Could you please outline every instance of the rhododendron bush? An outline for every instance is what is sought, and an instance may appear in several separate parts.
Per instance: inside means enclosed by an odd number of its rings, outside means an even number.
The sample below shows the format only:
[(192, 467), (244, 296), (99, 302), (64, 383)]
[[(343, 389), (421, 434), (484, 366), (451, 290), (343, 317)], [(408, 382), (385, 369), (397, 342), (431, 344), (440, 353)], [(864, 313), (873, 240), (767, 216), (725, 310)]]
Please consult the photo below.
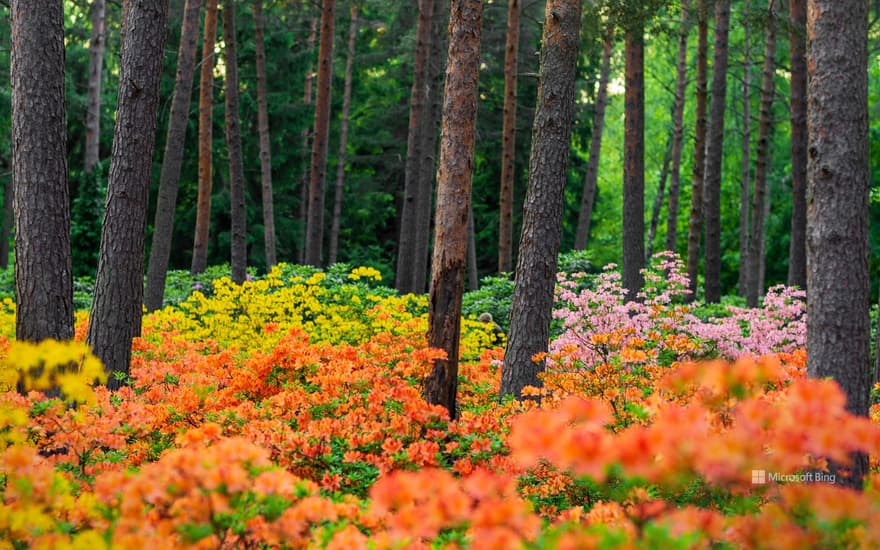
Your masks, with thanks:
[(555, 330), (542, 387), (527, 389), (524, 403), (497, 399), (502, 350), (491, 326), (466, 319), (460, 382), (461, 419), (451, 423), (445, 410), (422, 401), (421, 382), (442, 352), (425, 348), (424, 297), (398, 296), (377, 282), (374, 271), (361, 267), (342, 280), (329, 281), (322, 273), (302, 277), (276, 269), (266, 277), (238, 286), (222, 279), (176, 306), (145, 316), (143, 336), (135, 341), (130, 384), (115, 393), (90, 385), (104, 376), (82, 341), (86, 319), (80, 314), (76, 342), (24, 344), (1, 338), (0, 401), (0, 548), (512, 548), (880, 547), (880, 476), (870, 476), (862, 493), (831, 484), (826, 461), (846, 462), (853, 451), (880, 456), (880, 430), (875, 422), (847, 414), (843, 395), (833, 382), (805, 379), (803, 295), (790, 289), (773, 289), (760, 310), (730, 308), (717, 316), (682, 301), (685, 284), (675, 259), (661, 255), (647, 275), (643, 303), (624, 305), (618, 275), (609, 269), (592, 281), (578, 273), (561, 275), (557, 296)]

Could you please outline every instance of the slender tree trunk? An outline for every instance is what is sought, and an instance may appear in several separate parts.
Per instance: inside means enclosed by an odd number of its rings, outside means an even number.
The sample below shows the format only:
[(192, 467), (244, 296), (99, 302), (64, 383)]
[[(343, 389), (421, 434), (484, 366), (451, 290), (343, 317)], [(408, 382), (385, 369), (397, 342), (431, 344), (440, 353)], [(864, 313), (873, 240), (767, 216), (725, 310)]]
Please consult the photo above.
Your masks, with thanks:
[(262, 202), (264, 233), (264, 247), (267, 273), (276, 264), (276, 248), (271, 153), (271, 141), (268, 117), (264, 35), (264, 21), (262, 7), (262, 0), (254, 0), (255, 46), (256, 56), (258, 110), (258, 126), (260, 149)]
[(329, 264), (337, 263), (340, 226), (344, 189), (345, 158), (349, 123), (349, 118), (352, 86), (353, 66), (358, 28), (358, 12), (356, 3), (351, 1), (350, 10), (350, 19), (347, 56), (346, 62), (340, 135), (340, 141), (337, 164), (335, 195), (329, 249)]
[(432, 33), (430, 53), (428, 59), (428, 81), (427, 106), (423, 118), (423, 142), (421, 148), (422, 158), (419, 169), (419, 188), (416, 201), (416, 221), (415, 254), (413, 272), (413, 292), (421, 294), (426, 291), (428, 274), (429, 247), (431, 231), (432, 208), (434, 185), (437, 142), (442, 108), (442, 95), (445, 77), (446, 45), (446, 34), (449, 16), (449, 0), (435, 0), (432, 21)]
[(428, 88), (427, 83), (428, 61), (431, 44), (431, 27), (434, 0), (419, 0), (419, 15), (416, 36), (416, 48), (413, 72), (413, 80), (410, 98), (409, 120), (403, 203), (401, 213), (397, 257), (396, 288), (402, 293), (415, 292), (415, 283), (414, 264), (415, 260), (417, 211), (419, 169), (422, 158), (422, 148), (424, 144), (424, 116), (427, 105)]
[(36, 342), (48, 338), (65, 340), (73, 337), (73, 299), (69, 199), (67, 182), (63, 18), (63, 2), (52, 0), (12, 0), (11, 5), (12, 175), (15, 227), (16, 339)]
[(726, 83), (728, 60), (728, 40), (729, 32), (730, 0), (715, 0), (715, 19), (712, 88), (710, 107), (710, 118), (707, 131), (706, 160), (704, 183), (705, 249), (705, 298), (708, 303), (720, 303), (721, 289), (720, 204), (721, 178), (724, 132), (724, 119), (726, 104)]
[(770, 136), (773, 122), (772, 109), (775, 90), (775, 14), (771, 2), (766, 21), (763, 74), (762, 81), (756, 160), (748, 257), (746, 298), (748, 307), (757, 307), (762, 288), (760, 269), (764, 246), (764, 220), (765, 200), (770, 153)]
[(13, 207), (14, 195), (13, 190), (14, 186), (11, 177), (5, 181), (4, 190), (4, 203), (2, 232), (0, 232), (0, 269), (6, 270), (9, 266), (10, 246), (10, 230), (14, 222), (13, 217)]
[(498, 273), (506, 273), (512, 270), (513, 220), (513, 190), (515, 170), (516, 108), (517, 92), (517, 65), (519, 38), (520, 0), (509, 0), (505, 53), (505, 85), (503, 115), (501, 180), (500, 197), (498, 261)]
[(576, 232), (575, 245), (575, 250), (585, 250), (588, 240), (593, 208), (597, 189), (597, 180), (606, 107), (608, 102), (607, 91), (610, 76), (611, 60), (614, 44), (613, 33), (609, 30), (605, 39), (596, 98), (594, 108), (593, 122), (591, 132), (591, 141), (588, 165), (584, 180), (582, 195)]
[(234, 283), (241, 284), (246, 280), (247, 259), (246, 236), (246, 200), (240, 130), (239, 105), (239, 84), (237, 70), (237, 55), (235, 21), (235, 0), (223, 0), (223, 28), (225, 47), (225, 106), (226, 138), (229, 161), (231, 228), (231, 276)]
[(806, 229), (807, 207), (806, 199), (807, 159), (807, 82), (805, 26), (806, 20), (806, 0), (790, 0), (789, 5), (791, 28), (789, 35), (789, 44), (791, 64), (790, 103), (792, 171), (792, 198), (793, 202), (789, 260), (788, 285), (804, 288), (806, 284)]
[[(809, 0), (807, 26), (810, 45), (807, 56), (808, 82), (807, 105), (808, 148), (807, 273), (807, 368), (809, 376), (820, 379), (832, 376), (847, 395), (847, 409), (854, 414), (868, 416), (870, 400), (869, 349), (870, 345), (868, 237), (869, 217), (869, 141), (867, 79), (867, 4), (862, 0)], [(854, 457), (851, 476), (840, 480), (846, 485), (859, 488), (868, 470), (868, 456), (863, 454)]]
[(653, 253), (653, 242), (656, 236), (663, 201), (665, 193), (666, 182), (668, 178), (671, 160), (673, 143), (673, 136), (669, 137), (658, 183), (658, 188), (652, 208), (652, 213), (645, 253), (645, 262), (648, 263)]
[(641, 23), (626, 31), (625, 108), (623, 215), (623, 285), (627, 292), (627, 300), (635, 300), (643, 284), (641, 271), (644, 265), (644, 225), (644, 31)]
[(112, 389), (120, 388), (129, 372), (132, 338), (140, 335), (143, 300), (143, 270), (147, 205), (156, 129), (159, 89), (166, 31), (168, 3), (164, 0), (143, 0), (124, 3), (122, 19), (123, 37), (120, 58), (120, 71), (117, 110), (106, 204), (96, 281), (87, 339), (97, 357), (101, 359), (110, 375), (107, 384)]
[(533, 126), (529, 178), (524, 207), (524, 219), (517, 264), (511, 310), (510, 331), (501, 378), (500, 397), (511, 394), (521, 399), (524, 386), (541, 386), (538, 374), (544, 370), (544, 361), (533, 361), (534, 355), (547, 351), (557, 266), (557, 257), (561, 236), (561, 225), (574, 103), (574, 89), (581, 19), (581, 2), (577, 0), (547, 0), (545, 13), (537, 107)]
[(750, 156), (751, 142), (751, 72), (750, 15), (749, 10), (750, 0), (745, 0), (744, 7), (744, 43), (743, 82), (742, 88), (743, 98), (743, 126), (741, 162), (740, 203), (739, 249), (740, 255), (738, 282), (739, 295), (745, 297), (748, 293), (749, 246), (751, 182), (751, 160)]
[(763, 218), (765, 222), (762, 229), (762, 237), (759, 243), (759, 247), (758, 287), (759, 296), (763, 296), (766, 289), (766, 276), (766, 246), (768, 235), (768, 225), (766, 222), (769, 218), (772, 202), (772, 183), (768, 182), (767, 188), (765, 193), (763, 207)]
[(327, 150), (328, 146), (333, 54), (335, 11), (335, 0), (322, 0), (322, 10), (317, 82), (317, 95), (315, 105), (315, 128), (312, 149), (310, 186), (305, 263), (316, 267), (322, 264), (324, 204)]
[(683, 119), (685, 96), (687, 81), (687, 54), (689, 27), (688, 18), (690, 6), (690, 0), (683, 0), (680, 26), (678, 60), (677, 59), (675, 103), (673, 114), (673, 132), (672, 163), (669, 192), (666, 242), (665, 246), (666, 250), (675, 252), (677, 248), (677, 230), (679, 213), (680, 173), (683, 139)]
[(148, 262), (145, 304), (147, 311), (153, 311), (162, 307), (169, 260), (171, 251), (176, 204), (181, 166), (183, 161), (184, 144), (188, 119), (196, 57), (202, 0), (186, 0), (178, 56), (178, 64), (172, 101), (159, 186), (151, 249)]
[(92, 173), (99, 160), (102, 71), (105, 46), (105, 0), (93, 0), (91, 4), (91, 22), (92, 26), (90, 40), (89, 79), (88, 84), (86, 130), (84, 169), (86, 173)]
[[(300, 195), (299, 217), (302, 223), (303, 235), (298, 252), (297, 258), (299, 263), (303, 263), (305, 259), (306, 241), (306, 234), (308, 219), (308, 206), (310, 165), (308, 153), (311, 149), (311, 126), (302, 130), (303, 171), (301, 176)], [(314, 71), (312, 63), (314, 49), (317, 38), (318, 18), (313, 17), (310, 21), (310, 31), (307, 41), (307, 49), (309, 57), (309, 62), (305, 77), (304, 96), (304, 106), (313, 106)]]
[(474, 136), (477, 110), (482, 0), (451, 0), (450, 37), (445, 88), (439, 165), (435, 239), (433, 255), (429, 305), (428, 334), (428, 346), (445, 350), (447, 358), (435, 360), (433, 368), (424, 384), (425, 399), (430, 403), (444, 406), (452, 419), (458, 417), (456, 407), (461, 310), (467, 243), (467, 227), (474, 162)]
[(477, 261), (476, 246), (475, 228), (473, 208), (473, 203), (471, 202), (469, 209), (467, 232), (467, 246), (468, 250), (467, 259), (468, 289), (474, 291), (478, 289), (479, 285), (479, 278)]
[(690, 299), (694, 299), (697, 295), (700, 248), (700, 240), (703, 216), (703, 192), (706, 144), (707, 118), (708, 13), (707, 0), (698, 0), (698, 35), (696, 81), (696, 113), (694, 155), (692, 174), (692, 187), (688, 229), (687, 259), (686, 266), (691, 292)]
[(217, 31), (218, 0), (207, 0), (201, 63), (199, 105), (198, 188), (196, 224), (191, 269), (192, 275), (204, 272), (207, 266), (207, 255), (210, 226), (212, 179), (213, 113), (213, 92), (214, 80), (213, 71), (215, 63), (214, 48)]

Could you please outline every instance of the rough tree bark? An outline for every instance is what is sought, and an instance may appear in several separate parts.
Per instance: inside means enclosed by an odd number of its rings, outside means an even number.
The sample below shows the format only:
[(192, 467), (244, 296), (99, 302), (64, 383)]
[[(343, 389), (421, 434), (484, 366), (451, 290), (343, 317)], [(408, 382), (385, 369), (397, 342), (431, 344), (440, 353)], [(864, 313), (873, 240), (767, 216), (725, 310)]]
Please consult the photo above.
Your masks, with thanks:
[(509, 273), (512, 268), (513, 225), (513, 194), (515, 164), (516, 112), (517, 88), (517, 63), (519, 39), (520, 0), (509, 0), (505, 52), (505, 63), (504, 67), (505, 81), (502, 140), (502, 153), (499, 224), (498, 273)]
[(12, 166), (15, 237), (16, 339), (36, 342), (48, 338), (65, 340), (73, 337), (73, 299), (69, 200), (67, 179), (63, 21), (63, 8), (61, 0), (13, 0), (11, 4)]
[(348, 132), (353, 73), (353, 66), (357, 34), (359, 26), (357, 4), (353, 1), (350, 6), (350, 19), (345, 72), (339, 146), (336, 177), (334, 202), (329, 249), (329, 264), (336, 264), (338, 257), (338, 247), (344, 188), (345, 161)]
[(698, 34), (696, 80), (696, 116), (691, 200), (689, 216), (686, 267), (691, 292), (690, 299), (694, 299), (697, 295), (700, 248), (700, 240), (703, 217), (703, 197), (707, 119), (708, 12), (707, 0), (698, 0)]
[(474, 161), (474, 136), (477, 110), (482, 0), (451, 0), (449, 32), (450, 36), (445, 87), (439, 161), (435, 235), (429, 300), (428, 345), (446, 351), (446, 358), (435, 360), (432, 370), (424, 383), (425, 399), (430, 403), (444, 406), (452, 419), (458, 417), (456, 407), (461, 310), (467, 245), (467, 231)]
[(750, 221), (751, 173), (751, 45), (750, 0), (745, 0), (744, 5), (743, 23), (744, 29), (744, 51), (742, 91), (743, 97), (743, 106), (742, 123), (743, 127), (742, 140), (740, 194), (739, 260), (738, 287), (739, 295), (745, 297), (748, 292), (749, 241)]
[(806, 284), (806, 219), (807, 138), (807, 99), (806, 36), (806, 0), (790, 0), (789, 5), (791, 24), (789, 35), (789, 46), (791, 69), (790, 94), (791, 144), (792, 168), (792, 213), (789, 260), (788, 285), (804, 288)]
[(418, 0), (419, 12), (416, 36), (416, 46), (410, 102), (403, 203), (401, 208), (400, 229), (397, 256), (396, 287), (400, 293), (415, 292), (415, 282), (414, 265), (416, 250), (417, 203), (419, 191), (418, 178), (424, 140), (425, 127), (423, 119), (427, 105), (428, 85), (427, 86), (428, 58), (431, 47), (433, 0)]
[(257, 81), (258, 111), (258, 128), (260, 148), (262, 205), (264, 232), (264, 247), (267, 273), (276, 264), (276, 251), (274, 209), (271, 154), (271, 140), (269, 128), (267, 100), (266, 68), (264, 38), (264, 21), (262, 7), (262, 0), (254, 0), (255, 45)]
[(309, 188), (308, 219), (306, 235), (306, 246), (305, 263), (317, 267), (322, 264), (324, 205), (324, 194), (326, 175), (326, 163), (329, 135), (330, 105), (331, 95), (335, 10), (335, 0), (322, 0), (322, 8), (317, 81), (317, 91), (315, 104), (314, 135), (312, 146), (310, 187)]
[[(301, 176), (299, 214), (302, 226), (303, 235), (297, 255), (297, 261), (302, 264), (305, 260), (306, 238), (306, 231), (308, 220), (308, 202), (310, 167), (308, 153), (311, 149), (311, 126), (303, 129), (301, 134), (303, 157), (303, 171)], [(307, 53), (309, 57), (309, 61), (305, 77), (303, 102), (306, 107), (313, 105), (314, 70), (312, 64), (315, 43), (317, 39), (318, 18), (311, 17), (310, 22), (310, 29), (307, 41)]]
[(557, 269), (557, 257), (561, 235), (561, 224), (574, 102), (574, 85), (578, 53), (582, 3), (578, 0), (549, 0), (546, 5), (541, 54), (540, 75), (537, 105), (533, 128), (528, 186), (524, 206), (524, 218), (512, 300), (509, 338), (502, 370), (500, 397), (512, 394), (521, 399), (524, 386), (541, 386), (538, 374), (544, 370), (544, 360), (534, 362), (533, 358), (536, 354), (547, 351), (554, 289)]
[[(847, 395), (847, 409), (854, 414), (868, 416), (870, 398), (869, 351), (870, 346), (868, 237), (869, 215), (869, 149), (867, 75), (867, 4), (862, 0), (808, 0), (807, 33), (810, 40), (806, 66), (808, 71), (807, 110), (808, 137), (807, 284), (807, 370), (811, 378), (833, 377)], [(858, 455), (852, 467), (852, 476), (841, 480), (844, 484), (860, 488), (868, 469), (868, 456)]]
[(748, 307), (757, 307), (762, 288), (760, 269), (763, 252), (765, 197), (767, 190), (767, 175), (770, 157), (770, 137), (773, 123), (772, 110), (775, 88), (775, 54), (776, 34), (775, 11), (771, 0), (767, 13), (765, 33), (764, 60), (761, 90), (761, 100), (758, 127), (758, 138), (756, 150), (755, 173), (752, 198), (750, 235), (746, 271), (746, 298)]
[(246, 278), (247, 259), (246, 238), (246, 200), (240, 130), (239, 105), (239, 83), (237, 69), (237, 57), (235, 19), (235, 0), (223, 0), (223, 30), (225, 46), (225, 115), (230, 185), (231, 235), (231, 278), (235, 283), (242, 284)]
[(688, 21), (690, 5), (690, 0), (683, 0), (680, 22), (679, 46), (676, 73), (676, 80), (675, 103), (673, 114), (673, 133), (672, 162), (669, 191), (666, 241), (665, 246), (666, 250), (675, 252), (677, 248), (677, 233), (679, 214), (680, 170), (683, 140), (683, 118), (686, 88), (687, 84), (687, 53), (689, 29)]
[(611, 61), (614, 44), (613, 33), (610, 28), (605, 38), (596, 98), (594, 108), (593, 122), (591, 132), (591, 141), (588, 164), (584, 179), (582, 195), (576, 231), (575, 250), (585, 250), (588, 241), (593, 208), (597, 189), (597, 181), (602, 139), (602, 134), (604, 129), (605, 111), (608, 103), (607, 90), (610, 77)]
[(123, 8), (122, 23), (123, 33), (120, 60), (119, 90), (107, 196), (96, 281), (87, 339), (97, 357), (101, 358), (109, 375), (107, 385), (112, 389), (119, 388), (129, 371), (132, 338), (140, 335), (143, 300), (143, 270), (147, 205), (157, 120), (158, 98), (165, 39), (168, 3), (164, 0), (127, 1)]
[(178, 56), (178, 63), (167, 132), (158, 192), (153, 234), (147, 272), (147, 280), (145, 294), (145, 305), (148, 311), (153, 311), (162, 307), (169, 260), (171, 251), (175, 212), (181, 166), (183, 161), (184, 144), (189, 116), (193, 78), (195, 67), (199, 29), (200, 16), (203, 0), (185, 0)]
[(210, 225), (212, 178), (213, 110), (213, 88), (214, 84), (213, 69), (215, 64), (214, 49), (217, 31), (217, 12), (218, 0), (207, 0), (202, 51), (200, 81), (199, 108), (199, 139), (197, 212), (191, 272), (195, 274), (204, 272), (207, 266), (207, 254)]
[(86, 173), (91, 173), (99, 160), (102, 73), (105, 45), (105, 0), (93, 0), (91, 4), (91, 30), (89, 52), (89, 74), (87, 98), (86, 135), (85, 148), (84, 169)]
[(713, 62), (712, 91), (710, 106), (710, 116), (707, 132), (706, 153), (704, 181), (705, 251), (705, 299), (708, 304), (720, 302), (721, 290), (720, 203), (725, 110), (726, 104), (726, 83), (728, 60), (728, 49), (730, 6), (730, 0), (715, 0), (715, 20)]
[(645, 227), (644, 212), (644, 30), (642, 24), (634, 24), (626, 31), (625, 62), (625, 118), (624, 157), (623, 212), (623, 242), (622, 283), (627, 292), (626, 300), (635, 300), (643, 284), (642, 269), (644, 265), (644, 231)]

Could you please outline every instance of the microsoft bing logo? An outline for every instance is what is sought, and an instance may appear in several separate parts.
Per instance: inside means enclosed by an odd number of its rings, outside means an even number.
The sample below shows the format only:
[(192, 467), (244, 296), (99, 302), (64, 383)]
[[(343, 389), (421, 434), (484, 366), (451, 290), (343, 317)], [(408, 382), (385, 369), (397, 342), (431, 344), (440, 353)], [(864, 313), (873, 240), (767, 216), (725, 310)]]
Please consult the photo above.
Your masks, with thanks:
[(757, 485), (761, 485), (766, 484), (766, 470), (752, 470), (752, 484)]

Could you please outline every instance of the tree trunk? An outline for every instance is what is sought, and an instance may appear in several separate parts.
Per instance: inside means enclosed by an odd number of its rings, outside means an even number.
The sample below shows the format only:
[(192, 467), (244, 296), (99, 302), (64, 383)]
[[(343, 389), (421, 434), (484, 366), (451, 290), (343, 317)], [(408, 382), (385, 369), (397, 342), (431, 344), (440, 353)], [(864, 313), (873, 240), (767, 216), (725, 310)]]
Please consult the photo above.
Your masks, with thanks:
[(759, 252), (758, 281), (757, 285), (759, 296), (763, 296), (766, 289), (765, 278), (766, 272), (766, 244), (768, 236), (768, 226), (766, 222), (769, 218), (772, 202), (772, 183), (769, 182), (765, 193), (763, 207), (763, 216), (764, 222), (762, 232), (762, 237), (759, 243), (758, 254)]
[(645, 248), (644, 243), (644, 59), (644, 33), (643, 26), (639, 24), (626, 31), (625, 109), (623, 212), (623, 285), (627, 292), (627, 301), (634, 300), (643, 286), (642, 272)]
[(404, 193), (400, 221), (400, 230), (397, 255), (396, 287), (400, 293), (415, 292), (415, 281), (414, 267), (416, 242), (417, 204), (419, 187), (418, 180), (425, 130), (423, 118), (427, 104), (427, 78), (429, 53), (431, 49), (433, 0), (419, 0), (419, 15), (416, 36), (416, 46), (410, 102), (407, 148), (405, 167)]
[[(306, 240), (306, 233), (308, 218), (308, 203), (310, 167), (308, 155), (311, 148), (311, 126), (303, 129), (301, 134), (303, 158), (303, 171), (301, 177), (299, 215), (302, 225), (303, 236), (297, 255), (297, 261), (302, 264), (305, 260)], [(307, 50), (309, 57), (309, 61), (305, 77), (304, 94), (304, 106), (311, 106), (313, 102), (314, 71), (312, 62), (315, 44), (317, 37), (318, 18), (313, 17), (310, 21), (310, 30), (307, 42)]]
[(574, 89), (581, 19), (581, 2), (577, 0), (547, 0), (542, 41), (539, 87), (532, 137), (529, 178), (524, 207), (524, 218), (512, 300), (509, 338), (502, 370), (500, 397), (511, 394), (521, 399), (524, 386), (541, 386), (538, 374), (544, 370), (544, 361), (533, 361), (534, 355), (547, 351), (557, 266), (557, 257), (561, 236), (561, 225), (574, 103)]
[(512, 268), (514, 178), (515, 172), (516, 105), (517, 95), (517, 65), (519, 38), (520, 0), (509, 0), (506, 38), (504, 71), (505, 77), (505, 85), (503, 115), (501, 179), (500, 196), (498, 262), (498, 273), (509, 273)]
[(666, 242), (665, 246), (666, 250), (675, 252), (677, 248), (677, 230), (679, 214), (680, 172), (683, 138), (683, 119), (685, 96), (687, 81), (687, 52), (689, 28), (688, 19), (690, 0), (683, 0), (681, 17), (677, 66), (675, 105), (673, 115), (673, 134), (672, 163), (669, 192)]
[(92, 26), (90, 40), (89, 76), (87, 100), (86, 134), (84, 168), (86, 173), (92, 173), (99, 160), (102, 71), (105, 46), (105, 0), (93, 0), (91, 4), (91, 22)]
[(751, 181), (750, 172), (751, 164), (750, 152), (751, 146), (751, 80), (750, 15), (749, 10), (750, 0), (746, 0), (744, 4), (744, 42), (743, 83), (742, 87), (743, 99), (743, 112), (742, 121), (743, 125), (740, 191), (739, 249), (740, 255), (738, 281), (739, 296), (746, 297), (748, 293), (749, 246)]
[(700, 248), (700, 240), (703, 216), (703, 193), (707, 123), (707, 103), (708, 13), (707, 0), (698, 0), (698, 35), (696, 81), (696, 116), (693, 166), (692, 171), (692, 187), (688, 229), (687, 259), (686, 266), (691, 292), (690, 299), (695, 299), (697, 295)]
[(12, 175), (15, 227), (16, 339), (38, 341), (49, 338), (65, 340), (73, 337), (73, 301), (69, 198), (67, 182), (63, 18), (63, 2), (51, 0), (12, 0), (11, 5)]
[(237, 63), (235, 17), (235, 0), (223, 0), (223, 28), (225, 47), (225, 107), (226, 137), (229, 160), (231, 227), (231, 279), (238, 284), (242, 284), (246, 278), (247, 259), (246, 238), (246, 203), (239, 114), (239, 84), (237, 70)]
[(276, 253), (273, 188), (272, 181), (271, 142), (268, 117), (264, 35), (264, 21), (262, 9), (262, 0), (254, 0), (255, 45), (257, 80), (258, 112), (258, 128), (260, 149), (262, 203), (264, 234), (264, 247), (267, 273), (276, 263)]
[(353, 67), (358, 26), (358, 15), (357, 4), (352, 2), (350, 6), (350, 19), (347, 56), (346, 62), (340, 135), (340, 142), (337, 163), (336, 184), (329, 250), (329, 264), (337, 263), (339, 237), (344, 188), (345, 158), (348, 132), (352, 85)]
[(12, 178), (8, 178), (5, 182), (4, 189), (4, 203), (2, 232), (0, 232), (0, 269), (6, 270), (9, 266), (10, 246), (9, 247), (10, 231), (13, 223), (13, 204), (14, 198)]
[(429, 248), (431, 229), (432, 210), (437, 142), (442, 106), (442, 95), (445, 77), (446, 45), (446, 36), (449, 14), (449, 0), (435, 0), (432, 21), (432, 31), (431, 46), (428, 62), (428, 82), (427, 107), (423, 115), (424, 126), (421, 150), (422, 158), (419, 169), (419, 188), (416, 201), (417, 216), (416, 221), (415, 254), (413, 273), (413, 292), (421, 294), (426, 291), (428, 272)]
[(775, 13), (771, 3), (767, 16), (765, 34), (764, 61), (761, 94), (761, 102), (758, 126), (758, 140), (756, 150), (755, 175), (753, 190), (752, 212), (748, 255), (746, 300), (749, 308), (757, 307), (762, 288), (760, 268), (764, 247), (764, 220), (765, 200), (770, 153), (770, 136), (773, 122), (772, 109), (775, 90)]
[(604, 44), (597, 94), (595, 100), (593, 122), (591, 132), (591, 143), (587, 170), (585, 174), (575, 240), (575, 250), (585, 250), (588, 240), (592, 214), (597, 188), (597, 180), (606, 107), (608, 102), (607, 91), (610, 76), (611, 60), (614, 45), (613, 32), (609, 29)]
[(704, 187), (705, 245), (705, 299), (707, 303), (720, 303), (721, 291), (720, 205), (722, 161), (724, 133), (724, 119), (726, 104), (726, 83), (728, 60), (728, 40), (729, 32), (730, 0), (715, 0), (715, 19), (711, 108), (707, 136)]
[(474, 291), (478, 289), (479, 285), (479, 279), (476, 250), (475, 224), (474, 223), (473, 203), (471, 201), (469, 209), (467, 232), (467, 246), (468, 250), (467, 259), (468, 287), (469, 291)]
[[(809, 377), (820, 378), (832, 377), (847, 395), (847, 409), (853, 414), (868, 416), (870, 398), (869, 349), (870, 345), (868, 239), (869, 213), (869, 148), (867, 80), (867, 4), (862, 0), (809, 0), (807, 27), (810, 44), (807, 56), (808, 82), (807, 105), (808, 145), (807, 276), (807, 368)], [(852, 476), (841, 480), (846, 485), (859, 488), (868, 470), (868, 456), (859, 454), (851, 468)]]
[(311, 168), (305, 263), (319, 268), (322, 262), (324, 205), (324, 194), (326, 175), (326, 164), (328, 144), (332, 74), (335, 10), (335, 0), (322, 0), (322, 9), (315, 111), (314, 136), (312, 147)]
[(196, 224), (191, 269), (192, 275), (204, 272), (207, 266), (207, 255), (210, 226), (212, 179), (213, 111), (213, 92), (214, 80), (213, 71), (215, 63), (214, 48), (217, 31), (217, 10), (218, 0), (207, 0), (201, 63), (199, 105), (199, 129), (198, 190)]
[(666, 182), (668, 177), (673, 145), (673, 136), (669, 137), (658, 183), (658, 188), (652, 208), (652, 214), (646, 248), (645, 255), (645, 262), (648, 263), (653, 253), (653, 242), (656, 236), (658, 224), (665, 192)]
[(806, 252), (805, 243), (807, 208), (806, 198), (807, 158), (807, 98), (806, 94), (807, 82), (805, 25), (806, 21), (806, 0), (790, 0), (789, 6), (791, 25), (789, 36), (791, 67), (790, 101), (792, 173), (792, 217), (788, 280), (788, 285), (804, 288), (806, 284)]
[(438, 179), (436, 226), (431, 277), (427, 341), (430, 347), (442, 349), (446, 352), (446, 359), (435, 360), (432, 371), (424, 382), (425, 399), (430, 403), (444, 406), (453, 420), (457, 417), (456, 403), (462, 295), (463, 291), (467, 243), (467, 227), (474, 162), (474, 136), (477, 110), (482, 0), (452, 0), (449, 27), (450, 37), (444, 98)]
[(148, 262), (145, 304), (148, 312), (162, 308), (167, 273), (172, 243), (177, 194), (191, 99), (192, 85), (196, 58), (202, 0), (185, 0), (184, 12), (178, 56), (178, 64), (170, 113), (158, 193), (151, 250)]
[(109, 375), (107, 386), (114, 390), (124, 384), (129, 371), (132, 338), (140, 335), (143, 300), (143, 269), (147, 205), (157, 120), (158, 98), (165, 38), (168, 3), (163, 0), (144, 0), (124, 3), (122, 19), (123, 37), (120, 56), (120, 71), (117, 110), (106, 204), (96, 281), (87, 339), (97, 357), (102, 360)]

